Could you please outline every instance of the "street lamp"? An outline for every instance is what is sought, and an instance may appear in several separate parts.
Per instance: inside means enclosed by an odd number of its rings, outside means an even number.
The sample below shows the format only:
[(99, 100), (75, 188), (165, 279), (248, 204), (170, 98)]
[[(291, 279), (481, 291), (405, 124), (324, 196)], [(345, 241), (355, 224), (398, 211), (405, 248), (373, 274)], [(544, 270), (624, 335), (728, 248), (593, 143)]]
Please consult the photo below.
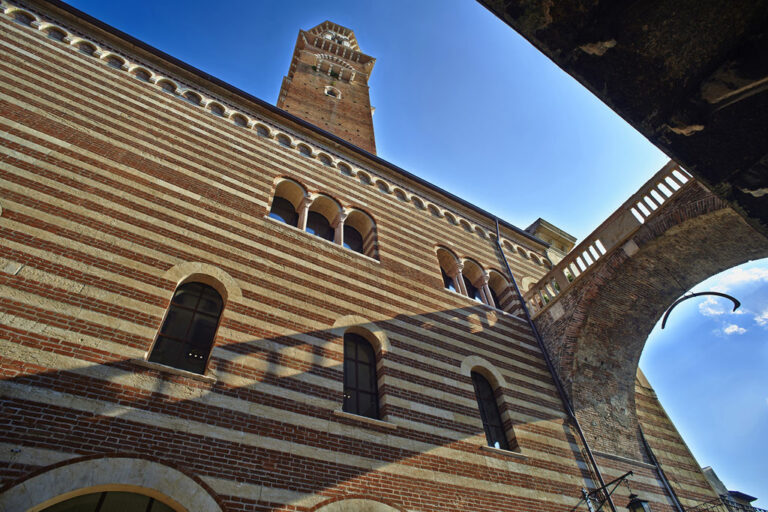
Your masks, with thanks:
[(650, 507), (647, 501), (639, 499), (639, 497), (635, 494), (630, 494), (630, 500), (627, 505), (627, 509), (631, 512), (652, 512)]

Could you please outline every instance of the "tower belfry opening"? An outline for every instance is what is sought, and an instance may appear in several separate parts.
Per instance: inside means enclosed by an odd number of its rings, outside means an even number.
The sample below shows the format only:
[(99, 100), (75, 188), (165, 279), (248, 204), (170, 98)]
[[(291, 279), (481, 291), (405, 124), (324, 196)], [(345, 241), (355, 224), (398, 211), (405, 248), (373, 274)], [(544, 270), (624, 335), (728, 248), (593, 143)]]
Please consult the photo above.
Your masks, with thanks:
[(368, 81), (376, 59), (361, 52), (353, 31), (329, 21), (326, 21), (309, 30), (299, 32), (288, 74), (284, 77), (277, 103), (278, 107), (346, 140), (371, 153), (376, 154)]

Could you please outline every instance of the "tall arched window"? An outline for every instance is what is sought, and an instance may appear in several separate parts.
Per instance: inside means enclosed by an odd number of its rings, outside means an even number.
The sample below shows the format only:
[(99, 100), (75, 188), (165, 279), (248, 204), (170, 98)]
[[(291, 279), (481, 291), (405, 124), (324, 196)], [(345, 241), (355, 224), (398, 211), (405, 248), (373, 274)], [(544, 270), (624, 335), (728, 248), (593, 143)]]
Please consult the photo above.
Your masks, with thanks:
[(450, 251), (440, 246), (437, 250), (437, 255), (441, 271), (442, 280), (446, 289), (459, 293), (462, 293), (461, 286), (457, 279), (459, 272), (458, 258)]
[(378, 418), (378, 397), (375, 353), (370, 343), (362, 336), (352, 333), (345, 333), (344, 338), (344, 395), (343, 411), (372, 418)]
[(472, 371), (471, 375), (487, 441), (489, 446), (502, 449), (509, 450), (509, 445), (493, 389), (488, 380), (478, 372)]
[(299, 217), (299, 210), (306, 195), (306, 191), (297, 183), (288, 179), (284, 179), (277, 185), (270, 209), (269, 217), (290, 225), (294, 227), (298, 227)]
[(344, 221), (343, 240), (343, 245), (352, 250), (373, 258), (377, 258), (377, 248), (378, 248), (375, 224), (372, 218), (366, 213), (360, 210), (351, 210)]
[(196, 373), (203, 374), (212, 348), (223, 306), (223, 300), (220, 294), (210, 286), (197, 282), (189, 282), (178, 287), (175, 292), (159, 334), (149, 357), (149, 361)]
[(319, 195), (313, 201), (308, 210), (306, 226), (306, 231), (328, 241), (335, 241), (335, 230), (342, 209), (336, 201), (327, 196)]
[(486, 303), (485, 297), (483, 291), (484, 273), (482, 267), (477, 263), (468, 259), (463, 261), (463, 271), (462, 273), (467, 296), (477, 302)]

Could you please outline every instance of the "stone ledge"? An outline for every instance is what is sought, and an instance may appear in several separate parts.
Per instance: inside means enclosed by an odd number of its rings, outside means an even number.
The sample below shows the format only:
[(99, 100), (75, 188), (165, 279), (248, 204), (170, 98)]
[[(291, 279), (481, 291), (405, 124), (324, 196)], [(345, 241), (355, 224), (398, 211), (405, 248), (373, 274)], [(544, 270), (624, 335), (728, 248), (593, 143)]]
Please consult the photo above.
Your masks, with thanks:
[(493, 453), (505, 456), (522, 460), (527, 460), (528, 456), (524, 455), (521, 451), (506, 450), (486, 445), (482, 445), (479, 449)]
[(128, 361), (136, 365), (166, 373), (194, 379), (197, 380), (210, 383), (216, 383), (217, 379), (212, 376), (204, 375), (175, 368), (158, 363), (148, 361), (144, 359), (132, 359)]
[(656, 470), (656, 466), (642, 461), (604, 452), (593, 450), (594, 455), (599, 457), (606, 458), (614, 460), (635, 466)]
[(341, 410), (334, 410), (333, 414), (337, 416), (361, 422), (366, 423), (384, 428), (391, 429), (397, 429), (398, 425), (385, 421), (367, 417), (351, 413), (346, 412)]

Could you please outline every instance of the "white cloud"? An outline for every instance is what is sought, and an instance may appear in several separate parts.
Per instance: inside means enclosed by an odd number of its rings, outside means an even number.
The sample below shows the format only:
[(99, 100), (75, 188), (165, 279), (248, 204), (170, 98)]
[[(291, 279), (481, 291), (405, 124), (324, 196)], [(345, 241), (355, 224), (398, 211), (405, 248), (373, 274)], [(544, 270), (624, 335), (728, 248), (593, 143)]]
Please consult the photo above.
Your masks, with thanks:
[(737, 334), (743, 334), (747, 331), (746, 329), (735, 324), (730, 324), (723, 329), (723, 331), (726, 335)]
[(764, 282), (768, 283), (768, 268), (760, 267), (756, 267), (745, 269), (738, 267), (726, 272), (722, 277), (718, 279), (716, 284), (711, 288), (716, 291), (726, 292), (734, 287), (744, 284), (759, 282)]
[(763, 327), (768, 327), (768, 308), (761, 313), (755, 316), (754, 319), (757, 324)]
[(724, 314), (726, 310), (721, 301), (712, 296), (708, 296), (704, 301), (699, 304), (699, 311), (702, 315), (707, 316), (716, 316)]

